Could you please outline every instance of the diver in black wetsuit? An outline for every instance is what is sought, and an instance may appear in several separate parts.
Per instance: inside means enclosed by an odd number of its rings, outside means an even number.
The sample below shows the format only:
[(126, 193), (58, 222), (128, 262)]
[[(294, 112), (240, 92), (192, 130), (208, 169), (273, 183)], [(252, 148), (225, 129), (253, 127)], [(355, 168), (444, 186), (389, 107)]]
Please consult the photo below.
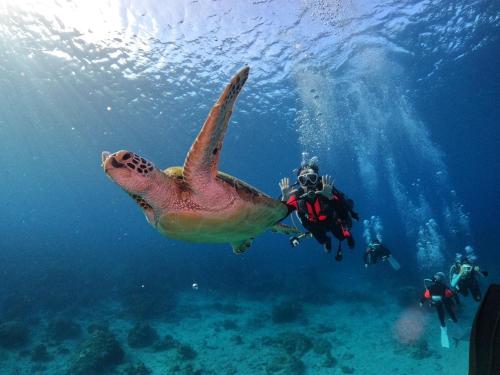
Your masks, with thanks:
[(392, 255), (390, 250), (377, 239), (372, 239), (369, 243), (363, 257), (365, 267), (371, 266), (376, 264), (380, 261), (388, 261), (391, 266), (394, 270), (400, 270), (400, 265)]
[(435, 307), (438, 315), (441, 327), (441, 343), (443, 347), (449, 347), (449, 340), (448, 338), (445, 320), (445, 310), (454, 322), (458, 322), (454, 309), (454, 303), (452, 298), (454, 294), (452, 290), (445, 285), (445, 274), (442, 272), (437, 272), (432, 279), (424, 279), (425, 291), (419, 303), (422, 308), (424, 302), (428, 301), (431, 306)]
[[(455, 262), (450, 269), (450, 282), (452, 289), (464, 296), (468, 296), (469, 291), (476, 302), (481, 301), (481, 292), (479, 282), (479, 278), (488, 276), (488, 271), (482, 271), (479, 267), (474, 265), (472, 259), (471, 259), (465, 255), (457, 254)], [(456, 296), (457, 301), (458, 303), (458, 296)]]

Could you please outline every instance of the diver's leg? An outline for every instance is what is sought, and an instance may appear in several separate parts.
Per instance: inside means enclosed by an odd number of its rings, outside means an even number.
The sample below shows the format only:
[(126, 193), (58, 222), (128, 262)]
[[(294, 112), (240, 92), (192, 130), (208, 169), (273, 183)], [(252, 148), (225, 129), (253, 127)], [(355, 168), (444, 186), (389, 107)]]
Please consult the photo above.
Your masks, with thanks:
[(446, 310), (448, 314), (455, 323), (458, 321), (455, 312), (453, 308), (452, 301), (451, 299), (447, 299), (444, 303)]
[(481, 299), (481, 293), (479, 285), (480, 284), (476, 281), (471, 285), (470, 289), (473, 299), (477, 302), (479, 302)]
[(441, 326), (444, 327), (446, 326), (445, 321), (445, 313), (444, 309), (443, 304), (442, 302), (439, 302), (435, 304), (435, 306), (440, 322)]
[(329, 238), (325, 230), (321, 226), (317, 225), (309, 225), (307, 229), (310, 231), (313, 236), (317, 241), (318, 242), (323, 245), (324, 249), (326, 252), (330, 252), (332, 248), (330, 236)]

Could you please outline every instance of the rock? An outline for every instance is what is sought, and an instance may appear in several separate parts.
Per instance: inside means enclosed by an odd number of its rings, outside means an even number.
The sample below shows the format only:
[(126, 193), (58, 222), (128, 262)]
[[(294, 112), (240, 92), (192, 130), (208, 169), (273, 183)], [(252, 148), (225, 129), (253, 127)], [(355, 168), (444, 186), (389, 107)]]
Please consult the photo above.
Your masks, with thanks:
[(154, 344), (159, 338), (157, 333), (150, 325), (141, 323), (137, 323), (128, 334), (127, 340), (130, 347), (135, 348), (142, 348), (150, 346)]
[(82, 343), (75, 356), (70, 366), (68, 373), (70, 375), (89, 375), (106, 373), (107, 374), (111, 373), (113, 368), (123, 361), (124, 354), (123, 350), (113, 334), (107, 331), (97, 330), (86, 340)]
[(25, 324), (19, 321), (13, 320), (0, 324), (0, 346), (7, 349), (14, 349), (19, 348), (23, 346), (28, 342), (29, 338), (29, 331)]

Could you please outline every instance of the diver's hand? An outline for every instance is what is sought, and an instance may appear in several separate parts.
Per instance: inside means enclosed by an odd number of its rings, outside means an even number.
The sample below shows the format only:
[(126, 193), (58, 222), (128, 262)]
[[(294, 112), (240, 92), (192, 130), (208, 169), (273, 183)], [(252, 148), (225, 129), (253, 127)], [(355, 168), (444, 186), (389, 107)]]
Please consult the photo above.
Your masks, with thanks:
[(282, 200), (287, 201), (289, 198), (292, 192), (292, 188), (290, 185), (290, 183), (289, 178), (285, 177), (286, 178), (282, 178), (279, 183), (279, 188), (280, 186), (282, 196)]
[(327, 198), (330, 199), (333, 197), (333, 193), (332, 180), (331, 176), (327, 175), (323, 175), (325, 176), (322, 176), (322, 190), (318, 191), (319, 194), (321, 194)]

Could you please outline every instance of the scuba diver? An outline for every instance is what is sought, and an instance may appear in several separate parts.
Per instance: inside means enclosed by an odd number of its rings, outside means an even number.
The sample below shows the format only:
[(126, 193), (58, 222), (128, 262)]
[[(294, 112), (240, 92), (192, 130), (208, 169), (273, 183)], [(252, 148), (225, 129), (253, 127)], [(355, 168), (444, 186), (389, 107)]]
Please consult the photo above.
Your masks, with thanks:
[(422, 307), (424, 302), (428, 301), (430, 305), (435, 307), (440, 321), (441, 329), (441, 343), (442, 347), (449, 348), (449, 340), (445, 320), (445, 309), (451, 319), (456, 323), (457, 319), (454, 309), (454, 304), (452, 298), (454, 294), (453, 292), (445, 283), (446, 275), (442, 272), (437, 272), (432, 279), (424, 279), (425, 292), (419, 303), (420, 307)]
[(307, 153), (303, 153), (303, 161), (297, 173), (297, 183), (290, 185), (289, 178), (282, 178), (279, 183), (283, 200), (287, 204), (289, 212), (296, 211), (301, 223), (308, 232), (300, 236), (291, 238), (290, 242), (294, 247), (298, 245), (302, 237), (313, 236), (324, 248), (325, 252), (331, 252), (332, 246), (328, 232), (332, 232), (339, 241), (339, 245), (335, 259), (340, 262), (343, 258), (341, 246), (341, 241), (345, 239), (351, 249), (356, 245), (351, 232), (352, 219), (358, 220), (359, 216), (353, 209), (354, 203), (351, 199), (347, 199), (344, 194), (334, 187), (330, 176), (326, 175), (320, 177), (318, 163), (316, 156), (306, 161)]
[(374, 265), (380, 261), (384, 261), (387, 260), (391, 266), (396, 271), (400, 269), (399, 263), (392, 255), (389, 249), (385, 246), (377, 239), (374, 239), (370, 241), (363, 257), (364, 261), (366, 267)]
[[(473, 258), (466, 255), (458, 254), (456, 256), (455, 263), (451, 266), (449, 276), (452, 289), (464, 296), (468, 296), (470, 290), (472, 297), (476, 302), (480, 301), (482, 296), (481, 294), (479, 282), (479, 277), (488, 277), (488, 271), (483, 271), (477, 266), (473, 265)], [(457, 294), (456, 299), (459, 302)]]

